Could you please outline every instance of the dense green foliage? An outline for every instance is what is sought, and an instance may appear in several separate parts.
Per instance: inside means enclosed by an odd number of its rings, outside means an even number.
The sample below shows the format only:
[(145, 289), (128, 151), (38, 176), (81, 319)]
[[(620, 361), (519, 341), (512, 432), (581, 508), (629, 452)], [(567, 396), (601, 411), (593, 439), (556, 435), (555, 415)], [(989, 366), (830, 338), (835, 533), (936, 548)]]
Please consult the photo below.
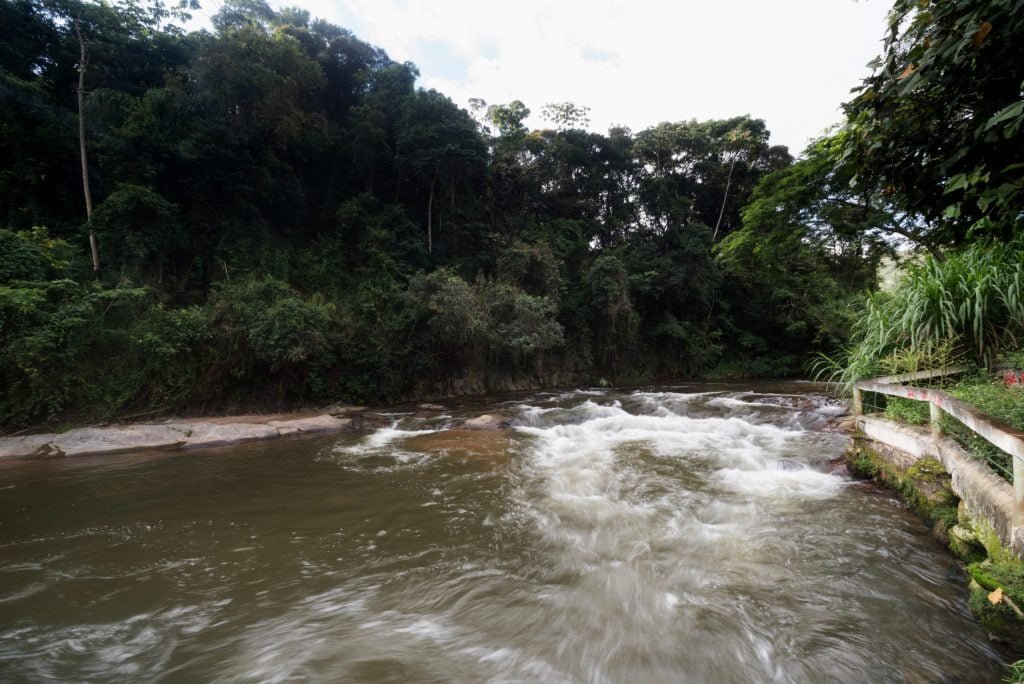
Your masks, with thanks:
[[(163, 5), (124, 0), (113, 5), (64, 0), (0, 0), (0, 311), (0, 413), (7, 428), (65, 416), (76, 420), (152, 410), (353, 399), (371, 401), (525, 384), (719, 373), (797, 374), (809, 349), (830, 347), (845, 336), (844, 302), (873, 281), (874, 266), (858, 259), (863, 239), (847, 232), (835, 250), (821, 224), (809, 229), (796, 215), (744, 209), (760, 181), (791, 169), (788, 151), (768, 144), (768, 130), (755, 118), (667, 123), (636, 133), (620, 127), (603, 134), (586, 131), (587, 109), (564, 101), (543, 107), (552, 129), (528, 130), (526, 105), (475, 102), (472, 115), (438, 92), (416, 88), (417, 69), (298, 8), (275, 11), (259, 0), (227, 1), (214, 19), (215, 32), (182, 33)], [(94, 212), (87, 222), (78, 147), (79, 29), (86, 49), (82, 118)], [(87, 234), (99, 237), (100, 282), (90, 282)], [(763, 199), (787, 183), (784, 177), (757, 191)]]
[(990, 367), (999, 351), (1017, 346), (1024, 331), (1024, 250), (1014, 244), (1001, 245), (982, 242), (964, 250), (950, 253), (943, 262), (929, 255), (920, 264), (908, 264), (892, 288), (870, 295), (865, 311), (853, 326), (851, 346), (840, 374), (847, 383), (892, 369), (896, 360), (905, 366), (893, 372), (910, 372), (949, 365), (953, 357)]
[(1020, 0), (895, 0), (884, 52), (873, 64), (875, 73), (865, 80), (857, 98), (847, 105), (848, 123), (842, 134), (844, 162), (855, 172), (855, 186), (865, 191), (880, 191), (910, 217), (928, 243), (957, 245), (984, 235), (1006, 240), (1019, 232), (1024, 196), (1024, 4)]
[[(587, 109), (569, 102), (545, 104), (542, 114), (553, 128), (528, 130), (526, 104), (473, 102), (471, 114), (438, 92), (416, 88), (417, 69), (298, 8), (274, 10), (259, 0), (223, 3), (210, 32), (185, 33), (169, 22), (181, 9), (129, 0), (107, 5), (73, 0), (0, 0), (0, 261), (3, 424), (11, 428), (64, 415), (101, 416), (157, 409), (355, 399), (369, 401), (550, 382), (697, 375), (798, 374), (809, 352), (843, 345), (855, 320), (874, 363), (911, 342), (953, 339), (985, 359), (1019, 335), (1019, 264), (1007, 250), (946, 258), (946, 252), (985, 234), (1001, 240), (1017, 234), (1021, 215), (1021, 3), (1004, 0), (921, 3), (897, 0), (885, 53), (848, 111), (848, 125), (794, 161), (757, 119), (666, 122), (643, 131), (589, 131)], [(913, 271), (922, 288), (939, 282), (947, 291), (894, 314), (910, 298), (876, 297), (863, 318), (852, 305), (901, 239), (931, 250), (934, 260)], [(984, 281), (954, 282), (951, 268), (970, 260), (1017, 268)], [(94, 211), (87, 221), (79, 153), (79, 122), (83, 126)], [(88, 233), (99, 237), (100, 282), (89, 282)], [(884, 335), (867, 331), (884, 308), (891, 315)], [(86, 84), (81, 113), (75, 95), (80, 75)]]
[(833, 139), (834, 174), (849, 177), (848, 189), (876, 201), (894, 219), (886, 229), (930, 250), (928, 258), (905, 267), (893, 288), (870, 296), (857, 322), (849, 351), (832, 365), (846, 383), (878, 373), (895, 357), (929, 358), (939, 349), (952, 349), (961, 360), (989, 366), (1000, 352), (1020, 346), (1024, 323), (1024, 129), (1024, 3), (1019, 0), (932, 1), (895, 0), (883, 54), (873, 62), (874, 71), (847, 106), (847, 124)]
[(765, 336), (774, 340), (774, 359), (803, 360), (810, 349), (835, 349), (845, 341), (855, 317), (856, 304), (873, 282), (881, 258), (891, 252), (887, 240), (895, 222), (892, 211), (876, 198), (855, 194), (850, 188), (848, 176), (835, 166), (835, 139), (823, 139), (809, 148), (804, 159), (766, 176), (755, 189), (742, 215), (742, 227), (726, 236), (719, 245), (719, 262), (725, 267), (733, 323), (748, 333), (739, 337), (741, 344), (764, 344)]

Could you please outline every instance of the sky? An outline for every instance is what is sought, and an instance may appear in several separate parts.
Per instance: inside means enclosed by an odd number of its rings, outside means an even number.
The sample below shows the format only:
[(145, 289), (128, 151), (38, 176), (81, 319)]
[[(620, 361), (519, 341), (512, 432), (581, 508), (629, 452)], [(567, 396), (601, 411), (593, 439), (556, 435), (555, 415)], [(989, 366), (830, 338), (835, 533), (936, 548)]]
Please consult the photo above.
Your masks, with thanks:
[[(539, 114), (546, 103), (570, 101), (590, 108), (591, 129), (604, 132), (612, 125), (624, 125), (637, 132), (663, 121), (701, 120), (747, 115), (766, 120), (774, 144), (784, 144), (796, 153), (842, 118), (839, 107), (870, 70), (864, 65), (880, 52), (889, 2), (865, 0), (528, 0), (497, 2), (490, 0), (271, 0), (272, 6), (295, 5), (354, 32), (361, 39), (385, 50), (395, 61), (416, 63), (420, 71), (419, 87), (438, 89), (465, 108), (472, 97), (497, 105), (521, 99), (533, 113), (526, 123), (532, 127), (546, 126)], [(216, 0), (206, 0), (205, 11), (214, 13)]]

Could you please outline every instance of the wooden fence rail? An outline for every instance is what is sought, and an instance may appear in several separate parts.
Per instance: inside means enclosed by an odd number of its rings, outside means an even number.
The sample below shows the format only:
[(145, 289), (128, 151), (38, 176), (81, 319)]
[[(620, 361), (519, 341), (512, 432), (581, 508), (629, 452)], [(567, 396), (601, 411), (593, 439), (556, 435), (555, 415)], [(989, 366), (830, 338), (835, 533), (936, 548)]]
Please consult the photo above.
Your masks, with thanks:
[(991, 417), (968, 404), (938, 389), (916, 387), (900, 384), (905, 381), (938, 377), (964, 372), (962, 367), (937, 371), (928, 371), (900, 376), (891, 376), (856, 382), (853, 391), (853, 411), (856, 416), (863, 415), (863, 392), (871, 392), (929, 403), (931, 428), (934, 440), (943, 438), (941, 423), (943, 413), (948, 413), (987, 441), (1011, 455), (1014, 498), (1013, 525), (1017, 527), (1024, 525), (1024, 432)]

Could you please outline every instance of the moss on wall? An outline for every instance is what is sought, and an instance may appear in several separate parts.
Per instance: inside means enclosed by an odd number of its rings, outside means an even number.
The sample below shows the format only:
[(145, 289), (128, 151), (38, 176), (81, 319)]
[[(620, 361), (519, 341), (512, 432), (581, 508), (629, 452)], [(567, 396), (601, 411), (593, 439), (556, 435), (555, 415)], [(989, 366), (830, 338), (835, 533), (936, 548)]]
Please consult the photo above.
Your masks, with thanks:
[(921, 458), (910, 461), (887, 453), (887, 448), (863, 437), (855, 437), (846, 454), (847, 468), (854, 476), (876, 480), (895, 490), (911, 509), (932, 525), (934, 534), (965, 562), (970, 581), (970, 607), (992, 638), (1005, 643), (1017, 654), (1024, 655), (1024, 617), (1017, 611), (1024, 608), (1024, 564), (1007, 549), (990, 523), (974, 518), (952, 490), (950, 477), (940, 462), (932, 458)]

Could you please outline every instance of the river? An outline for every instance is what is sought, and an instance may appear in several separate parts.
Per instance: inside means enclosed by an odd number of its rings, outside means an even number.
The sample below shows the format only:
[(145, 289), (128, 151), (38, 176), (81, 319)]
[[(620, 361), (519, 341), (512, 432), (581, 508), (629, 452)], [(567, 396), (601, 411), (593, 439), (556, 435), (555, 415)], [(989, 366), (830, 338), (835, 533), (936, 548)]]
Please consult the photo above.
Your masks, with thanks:
[[(847, 438), (820, 429), (837, 408), (806, 384), (686, 386), (532, 394), (450, 406), (438, 414), (394, 409), (390, 426), (376, 431), (271, 442), (228, 449), (0, 463), (0, 681), (191, 682), (761, 682), (999, 681), (1004, 663), (968, 611), (963, 571), (920, 522), (890, 496), (832, 470)], [(473, 432), (446, 428), (461, 416), (500, 411), (514, 420), (511, 429)]]

